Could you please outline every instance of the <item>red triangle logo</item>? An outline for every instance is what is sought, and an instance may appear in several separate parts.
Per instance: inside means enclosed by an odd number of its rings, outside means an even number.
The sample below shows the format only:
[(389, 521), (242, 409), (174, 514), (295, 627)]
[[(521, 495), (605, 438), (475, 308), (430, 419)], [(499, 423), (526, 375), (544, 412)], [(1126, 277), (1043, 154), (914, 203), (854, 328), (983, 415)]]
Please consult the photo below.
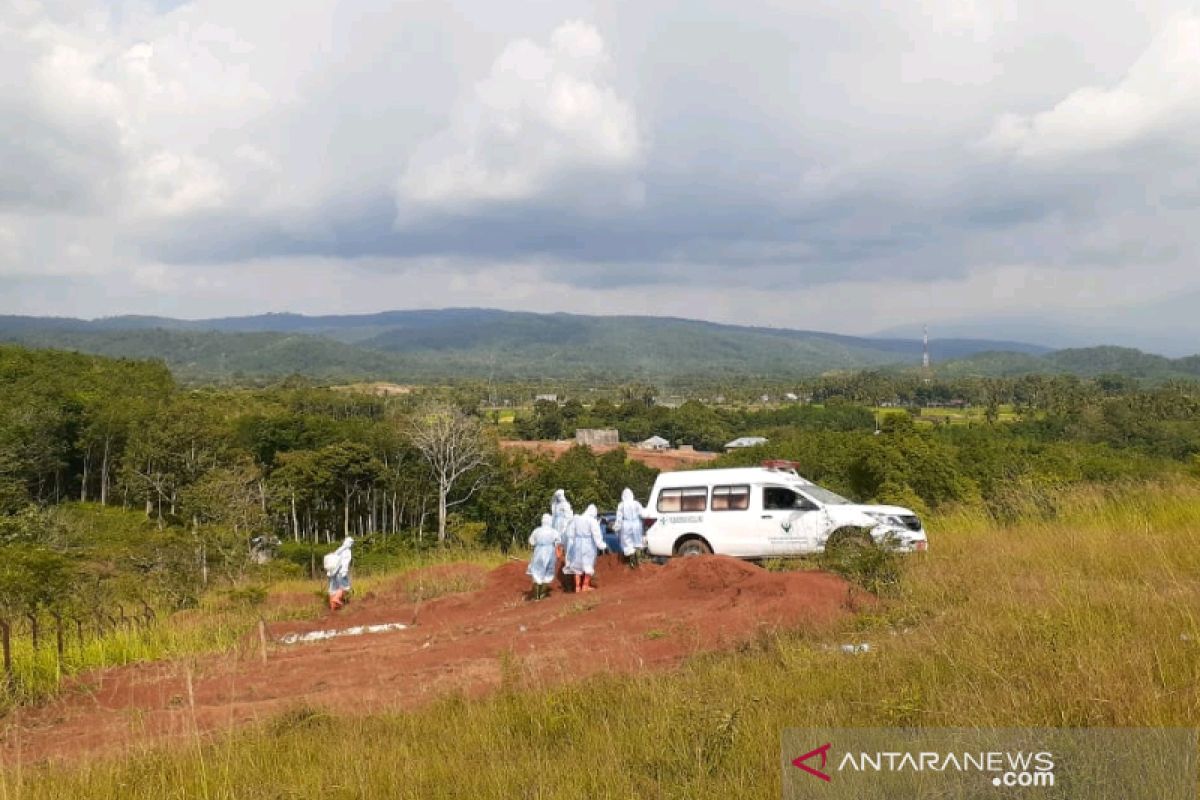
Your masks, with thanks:
[(792, 765), (815, 777), (827, 782), (831, 782), (831, 777), (827, 774), (805, 763), (805, 762), (818, 756), (820, 757), (820, 767), (825, 769), (827, 762), (828, 755), (832, 743), (828, 743), (792, 761)]

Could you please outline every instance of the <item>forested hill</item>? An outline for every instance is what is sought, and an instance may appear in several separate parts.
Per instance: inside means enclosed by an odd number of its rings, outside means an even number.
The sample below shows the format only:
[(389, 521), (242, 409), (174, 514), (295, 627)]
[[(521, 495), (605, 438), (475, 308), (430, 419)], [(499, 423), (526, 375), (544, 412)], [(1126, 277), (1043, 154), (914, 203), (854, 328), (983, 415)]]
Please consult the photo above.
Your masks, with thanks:
[[(731, 380), (744, 377), (805, 378), (831, 371), (916, 369), (920, 364), (922, 343), (909, 339), (862, 338), (811, 331), (725, 325), (673, 318), (538, 314), (479, 309), (447, 309), (317, 317), (283, 314), (191, 321), (154, 317), (117, 317), (91, 321), (60, 318), (0, 317), (0, 340), (108, 356), (163, 360), (182, 381), (190, 382), (262, 380), (299, 373), (324, 382), (366, 379), (420, 382), (463, 378), (537, 380), (647, 380), (660, 385), (681, 379)], [(931, 349), (937, 374), (947, 377), (1006, 377), (1030, 374), (1119, 375), (1153, 382), (1200, 377), (1200, 355), (1176, 360), (1128, 348), (1106, 346), (1052, 351), (1035, 345), (970, 339), (933, 340)]]
[[(479, 309), (447, 309), (427, 311), (399, 311), (368, 315), (310, 317), (287, 314), (191, 321), (154, 317), (117, 317), (91, 321), (61, 318), (0, 317), (0, 340), (112, 356), (163, 359), (183, 381), (271, 377), (299, 373), (321, 380), (380, 379), (412, 382), (469, 377), (503, 379), (645, 379), (660, 382), (686, 377), (806, 377), (833, 370), (914, 366), (921, 362), (921, 342), (908, 339), (872, 339), (809, 331), (734, 326), (671, 318), (538, 314)], [(942, 362), (996, 349), (1036, 356), (1047, 351), (1035, 345), (981, 340), (940, 340), (933, 345), (934, 358)]]
[(1131, 348), (1108, 346), (1065, 349), (1039, 354), (994, 351), (981, 353), (938, 366), (938, 374), (947, 377), (985, 376), (990, 377), (1013, 377), (1031, 374), (1064, 374), (1090, 378), (1106, 375), (1114, 375), (1151, 381), (1183, 380), (1200, 378), (1200, 355), (1172, 359)]

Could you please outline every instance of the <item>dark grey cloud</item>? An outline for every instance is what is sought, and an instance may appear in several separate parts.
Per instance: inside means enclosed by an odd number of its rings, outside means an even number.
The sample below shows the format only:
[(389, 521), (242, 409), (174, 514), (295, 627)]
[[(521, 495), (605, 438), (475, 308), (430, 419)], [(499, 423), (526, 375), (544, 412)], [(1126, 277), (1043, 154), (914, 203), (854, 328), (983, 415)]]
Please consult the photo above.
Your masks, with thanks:
[[(1091, 8), (1086, 26), (1070, 8), (1003, 0), (914, 0), (882, 8), (840, 4), (797, 6), (726, 0), (493, 4), (424, 2), (372, 8), (330, 0), (284, 7), (219, 0), (111, 4), (74, 0), (61, 7), (0, 10), (0, 64), (21, 78), (0, 89), (0, 279), (26, 293), (30, 310), (44, 304), (28, 279), (43, 274), (61, 288), (126, 275), (134, 288), (120, 302), (164, 302), (190, 292), (215, 305), (233, 302), (231, 284), (293, 271), (346, 289), (346, 304), (372, 300), (371, 284), (400, 276), (433, 292), (460, 279), (459, 302), (571, 304), (564, 292), (602, 292), (653, 311), (652, 294), (688, 288), (678, 309), (708, 308), (697, 316), (733, 318), (773, 295), (815, 314), (814, 289), (869, 306), (869, 315), (925, 314), (928, 296), (967, 311), (1040, 299), (1090, 310), (1154, 299), (1123, 290), (1139, 272), (1163, 294), (1199, 286), (1190, 256), (1198, 242), (1200, 59), (1189, 45), (1200, 28), (1194, 9), (1173, 0)], [(288, 279), (266, 293), (272, 302), (297, 307), (317, 288)]]

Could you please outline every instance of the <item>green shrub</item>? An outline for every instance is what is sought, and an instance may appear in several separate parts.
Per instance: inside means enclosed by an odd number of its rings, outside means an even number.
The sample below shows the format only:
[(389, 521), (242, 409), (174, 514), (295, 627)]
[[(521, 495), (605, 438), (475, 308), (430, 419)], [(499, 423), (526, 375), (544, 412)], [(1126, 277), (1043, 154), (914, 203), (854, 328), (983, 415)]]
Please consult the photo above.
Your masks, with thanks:
[(886, 541), (877, 544), (871, 540), (869, 529), (844, 529), (831, 536), (824, 552), (817, 557), (817, 562), (822, 568), (839, 575), (859, 586), (877, 595), (894, 594), (900, 585), (903, 557)]

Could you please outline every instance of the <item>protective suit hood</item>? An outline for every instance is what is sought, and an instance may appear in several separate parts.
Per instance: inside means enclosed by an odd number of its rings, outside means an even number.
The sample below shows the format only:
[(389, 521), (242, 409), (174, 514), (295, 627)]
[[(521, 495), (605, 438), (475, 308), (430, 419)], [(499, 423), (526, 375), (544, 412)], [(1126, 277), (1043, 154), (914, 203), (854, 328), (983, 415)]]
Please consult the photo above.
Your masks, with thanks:
[(557, 489), (554, 493), (554, 500), (557, 502), (566, 500), (565, 493), (564, 489)]
[(596, 518), (598, 515), (598, 510), (594, 504), (589, 504), (584, 512), (584, 516), (592, 518)]
[(541, 527), (552, 527), (552, 523), (553, 519), (552, 515), (548, 514), (543, 514), (541, 520)]
[(634, 494), (630, 488), (625, 488), (622, 493), (622, 502), (630, 503), (634, 501)]

